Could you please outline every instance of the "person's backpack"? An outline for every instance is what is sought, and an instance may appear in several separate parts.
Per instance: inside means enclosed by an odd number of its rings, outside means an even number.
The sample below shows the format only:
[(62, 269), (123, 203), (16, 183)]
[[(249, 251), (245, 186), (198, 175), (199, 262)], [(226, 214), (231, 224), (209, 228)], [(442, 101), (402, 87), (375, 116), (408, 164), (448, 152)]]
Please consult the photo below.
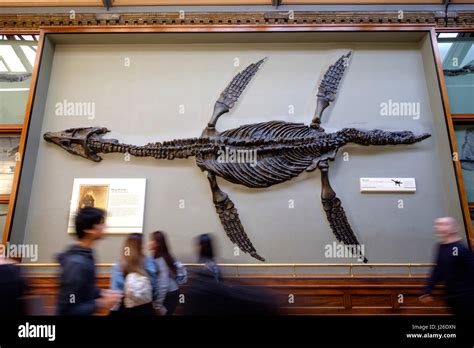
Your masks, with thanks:
[(145, 304), (153, 301), (152, 287), (150, 279), (146, 276), (142, 275), (138, 273), (132, 272), (127, 275), (124, 281), (124, 306), (127, 308), (131, 308)]
[(179, 261), (175, 261), (176, 271), (176, 275), (175, 280), (178, 285), (182, 285), (187, 283), (188, 277), (188, 275), (186, 267)]

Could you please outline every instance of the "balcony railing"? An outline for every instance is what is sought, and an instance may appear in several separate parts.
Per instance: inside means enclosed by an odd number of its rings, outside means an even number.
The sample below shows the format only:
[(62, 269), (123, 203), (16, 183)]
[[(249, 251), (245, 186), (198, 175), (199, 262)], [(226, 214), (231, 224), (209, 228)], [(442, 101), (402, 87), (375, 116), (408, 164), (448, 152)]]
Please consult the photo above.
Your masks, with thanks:
[[(386, 268), (392, 269), (407, 268), (407, 274), (401, 276), (406, 276), (411, 279), (414, 276), (413, 269), (430, 268), (435, 265), (431, 263), (370, 263), (366, 264), (360, 263), (278, 263), (254, 264), (236, 263), (222, 263), (217, 266), (226, 269), (234, 269), (234, 275), (238, 277), (242, 276), (241, 269), (248, 269), (278, 268), (291, 270), (286, 274), (292, 277), (297, 277), (303, 275), (297, 273), (298, 268), (299, 269), (343, 268), (347, 268), (347, 274), (350, 278), (361, 276), (354, 273), (354, 269), (363, 269)], [(18, 263), (19, 266), (27, 268), (55, 268), (61, 266), (57, 263)], [(197, 263), (186, 263), (183, 265), (191, 269), (203, 266), (203, 264)], [(114, 264), (108, 263), (100, 263), (95, 266), (102, 268), (110, 268)], [(311, 274), (311, 276), (318, 275), (324, 276), (326, 274)], [(390, 276), (390, 274), (383, 273), (383, 276)], [(417, 274), (417, 276), (426, 276), (422, 274)], [(309, 274), (304, 274), (303, 276), (307, 276)], [(380, 276), (380, 272), (376, 275)], [(364, 273), (364, 277), (368, 276)]]

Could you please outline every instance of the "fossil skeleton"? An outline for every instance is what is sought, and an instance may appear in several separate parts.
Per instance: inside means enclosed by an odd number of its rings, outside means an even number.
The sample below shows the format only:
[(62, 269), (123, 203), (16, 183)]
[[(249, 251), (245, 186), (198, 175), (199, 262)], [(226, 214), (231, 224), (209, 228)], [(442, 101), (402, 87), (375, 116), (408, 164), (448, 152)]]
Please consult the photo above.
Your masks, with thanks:
[(21, 82), (29, 79), (33, 75), (30, 73), (13, 73), (7, 72), (9, 73), (0, 73), (0, 82), (11, 82), (9, 83), (17, 82)]
[[(241, 222), (236, 208), (229, 196), (219, 188), (216, 177), (251, 188), (263, 188), (287, 181), (305, 171), (321, 170), (322, 187), (321, 200), (331, 229), (339, 242), (352, 246), (359, 246), (359, 242), (350, 225), (340, 201), (330, 185), (328, 175), (329, 161), (333, 161), (339, 148), (349, 143), (364, 145), (385, 145), (412, 144), (428, 138), (430, 134), (415, 135), (409, 131), (362, 130), (354, 128), (345, 128), (334, 133), (326, 133), (320, 125), (323, 112), (335, 99), (337, 90), (352, 53), (351, 51), (338, 59), (324, 74), (317, 93), (317, 106), (311, 125), (281, 121), (274, 121), (243, 125), (239, 127), (221, 132), (216, 130), (216, 124), (220, 116), (230, 111), (252, 78), (263, 64), (265, 59), (252, 64), (235, 76), (216, 101), (212, 117), (199, 138), (183, 139), (152, 143), (142, 146), (124, 144), (115, 139), (103, 139), (109, 129), (95, 127), (70, 129), (58, 132), (48, 132), (44, 134), (44, 139), (59, 146), (72, 154), (97, 162), (102, 160), (98, 153), (127, 153), (134, 156), (169, 160), (186, 158), (194, 156), (200, 169), (207, 172), (215, 208), (228, 238), (244, 252), (261, 261), (266, 261), (258, 253), (247, 235)], [(253, 151), (257, 153), (257, 161), (253, 164), (231, 161), (220, 161), (217, 154), (224, 149), (234, 151)], [(355, 255), (367, 262), (365, 255)]]
[(453, 76), (466, 75), (472, 73), (474, 73), (474, 64), (469, 64), (457, 69), (444, 69), (443, 71), (445, 76)]

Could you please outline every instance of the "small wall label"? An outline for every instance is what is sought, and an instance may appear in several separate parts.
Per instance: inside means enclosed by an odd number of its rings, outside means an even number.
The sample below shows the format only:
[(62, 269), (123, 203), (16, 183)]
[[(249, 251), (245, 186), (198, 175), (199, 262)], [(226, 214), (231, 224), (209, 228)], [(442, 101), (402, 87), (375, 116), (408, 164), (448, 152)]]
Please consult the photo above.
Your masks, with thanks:
[(401, 178), (393, 177), (391, 178), (360, 178), (360, 192), (364, 193), (365, 192), (416, 192), (416, 187), (415, 178)]

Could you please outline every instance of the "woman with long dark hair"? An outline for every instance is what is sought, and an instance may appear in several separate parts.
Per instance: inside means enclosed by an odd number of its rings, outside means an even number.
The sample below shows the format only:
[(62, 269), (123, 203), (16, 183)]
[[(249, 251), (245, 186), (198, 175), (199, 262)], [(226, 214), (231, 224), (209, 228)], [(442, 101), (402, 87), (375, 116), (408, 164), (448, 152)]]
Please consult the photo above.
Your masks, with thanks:
[(214, 257), (215, 257), (212, 238), (210, 234), (200, 234), (196, 239), (196, 252), (198, 256), (198, 263), (204, 263), (204, 272), (211, 276), (217, 281), (221, 281), (221, 273), (219, 267), (215, 261)]
[(156, 231), (151, 234), (149, 245), (149, 249), (152, 251), (154, 260), (158, 270), (158, 293), (157, 298), (155, 301), (155, 307), (161, 315), (172, 315), (179, 302), (179, 287), (175, 280), (177, 273), (176, 261), (170, 253), (164, 232), (160, 231)]

